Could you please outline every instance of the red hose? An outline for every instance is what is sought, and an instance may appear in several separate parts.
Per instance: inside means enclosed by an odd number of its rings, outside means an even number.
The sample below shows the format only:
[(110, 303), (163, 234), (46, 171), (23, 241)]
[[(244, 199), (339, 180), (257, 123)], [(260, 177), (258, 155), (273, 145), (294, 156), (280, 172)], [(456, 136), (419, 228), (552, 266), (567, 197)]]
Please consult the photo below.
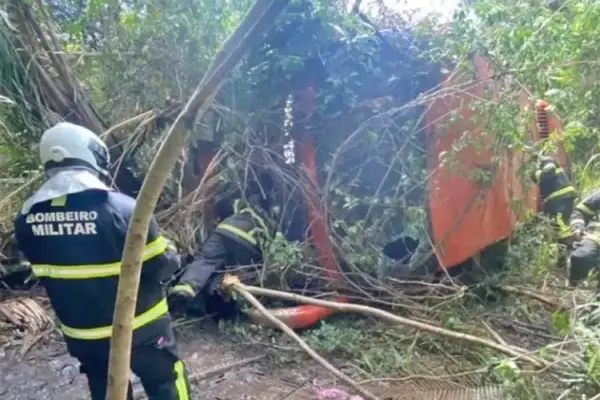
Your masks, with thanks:
[(303, 146), (303, 160), (312, 187), (308, 194), (309, 198), (308, 212), (310, 219), (310, 231), (313, 242), (318, 251), (320, 263), (324, 268), (328, 278), (339, 281), (342, 277), (339, 267), (336, 261), (332, 245), (329, 236), (326, 223), (320, 206), (320, 200), (317, 193), (318, 183), (317, 173), (316, 152), (313, 138), (306, 134)]

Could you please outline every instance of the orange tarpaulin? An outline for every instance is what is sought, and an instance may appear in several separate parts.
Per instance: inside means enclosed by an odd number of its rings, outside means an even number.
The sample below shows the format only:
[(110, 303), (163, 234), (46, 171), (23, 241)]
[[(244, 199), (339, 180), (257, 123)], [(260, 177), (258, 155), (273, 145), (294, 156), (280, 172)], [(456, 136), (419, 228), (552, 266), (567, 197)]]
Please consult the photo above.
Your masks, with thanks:
[[(455, 266), (476, 255), (491, 244), (510, 236), (517, 221), (524, 215), (516, 210), (535, 210), (537, 205), (537, 189), (533, 186), (522, 185), (523, 178), (519, 176), (519, 169), (523, 161), (523, 154), (509, 149), (495, 150), (502, 152), (499, 163), (492, 163), (494, 136), (483, 131), (481, 122), (477, 122), (468, 106), (476, 98), (490, 98), (489, 93), (493, 93), (492, 70), (482, 58), (475, 56), (474, 61), (478, 82), (466, 86), (466, 77), (455, 75), (447, 79), (442, 86), (449, 94), (434, 101), (426, 112), (427, 132), (428, 136), (427, 165), (431, 175), (428, 185), (430, 214), (433, 238), (441, 266), (446, 268)], [(551, 132), (561, 130), (560, 121), (550, 114), (549, 123)], [(531, 108), (533, 100), (524, 94), (520, 102), (523, 109)], [(567, 162), (565, 153), (561, 151), (558, 158), (564, 166)], [(536, 135), (535, 122), (532, 117), (530, 135)], [(461, 117), (452, 121), (453, 111), (457, 111)], [(452, 93), (452, 88), (462, 83), (460, 89)], [(445, 156), (450, 161), (442, 162)], [(464, 145), (466, 139), (469, 144)]]

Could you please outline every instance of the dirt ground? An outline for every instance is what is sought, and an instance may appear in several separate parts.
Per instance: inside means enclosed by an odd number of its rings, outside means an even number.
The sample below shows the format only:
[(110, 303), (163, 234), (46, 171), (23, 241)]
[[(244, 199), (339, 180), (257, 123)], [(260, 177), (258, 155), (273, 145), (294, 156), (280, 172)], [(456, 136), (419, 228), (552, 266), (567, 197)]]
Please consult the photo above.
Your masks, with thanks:
[[(313, 382), (328, 384), (330, 375), (310, 360), (287, 363), (282, 367), (266, 354), (267, 349), (263, 346), (232, 342), (213, 326), (180, 329), (179, 340), (180, 351), (185, 359), (191, 377), (194, 399), (217, 400), (279, 400), (288, 399), (307, 400), (316, 398)], [(66, 348), (56, 336), (40, 342), (21, 357), (21, 345), (9, 346), (0, 351), (0, 398), (14, 400), (78, 400), (88, 399), (86, 378), (79, 374), (78, 362), (67, 354)], [(259, 356), (265, 357), (246, 365), (234, 368), (226, 372), (218, 372), (207, 379), (199, 380), (193, 378), (208, 371), (213, 371), (237, 361)], [(135, 383), (136, 398), (144, 398), (140, 385), (136, 378)]]
[[(352, 396), (353, 392), (339, 382), (335, 382), (330, 374), (318, 364), (299, 353), (283, 361), (273, 354), (273, 349), (263, 345), (233, 342), (226, 334), (212, 326), (187, 328), (179, 333), (179, 346), (191, 378), (193, 400), (318, 400), (316, 384), (321, 387), (343, 389)], [(67, 354), (66, 349), (58, 337), (54, 336), (32, 347), (24, 356), (20, 355), (22, 345), (0, 349), (0, 399), (15, 400), (89, 400), (86, 378), (79, 373), (78, 362)], [(427, 389), (422, 391), (414, 384), (389, 385), (380, 383), (376, 385), (367, 385), (368, 389), (382, 400), (429, 400), (433, 399), (448, 400), (500, 400), (505, 398), (497, 388), (492, 387), (474, 391), (468, 390)], [(138, 380), (134, 377), (135, 400), (146, 399)], [(220, 372), (224, 367), (250, 358), (255, 361)], [(345, 369), (343, 361), (328, 359), (337, 367), (351, 376), (351, 371)], [(336, 397), (331, 400), (352, 400), (361, 397)], [(211, 372), (208, 378), (206, 372)]]
[[(197, 322), (187, 320), (176, 325), (179, 349), (184, 359), (190, 376), (193, 400), (317, 400), (317, 385), (321, 387), (344, 389), (351, 394), (355, 394), (333, 379), (331, 374), (299, 350), (288, 338), (277, 331), (253, 327), (246, 324), (232, 324), (220, 328), (209, 320)], [(49, 333), (39, 326), (36, 332), (45, 332), (36, 336), (30, 335), (20, 338), (10, 326), (0, 323), (0, 399), (19, 400), (83, 400), (89, 398), (86, 377), (80, 374), (77, 360), (69, 356), (60, 336), (56, 330)], [(493, 388), (493, 393), (474, 391), (461, 384), (442, 385), (435, 379), (425, 385), (399, 377), (392, 379), (372, 379), (366, 388), (382, 400), (455, 399), (467, 400), (471, 399), (498, 400), (505, 398)], [(360, 377), (355, 375), (358, 370), (351, 360), (342, 360), (323, 353), (325, 358), (343, 372), (359, 381), (366, 378), (364, 370)], [(43, 312), (32, 315), (23, 313), (23, 319), (16, 321), (23, 328), (31, 326)], [(145, 398), (140, 384), (134, 379), (135, 399), (140, 400)], [(435, 357), (438, 366), (443, 366), (444, 357)], [(35, 298), (39, 304), (44, 304), (44, 298)], [(338, 398), (334, 400), (348, 400), (348, 398)]]

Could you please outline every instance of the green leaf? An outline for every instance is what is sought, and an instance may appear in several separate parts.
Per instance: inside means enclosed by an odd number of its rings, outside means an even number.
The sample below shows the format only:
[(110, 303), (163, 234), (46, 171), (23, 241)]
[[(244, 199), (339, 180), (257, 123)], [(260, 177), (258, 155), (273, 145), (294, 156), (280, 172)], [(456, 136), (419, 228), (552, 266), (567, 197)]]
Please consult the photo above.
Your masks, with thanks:
[(572, 327), (572, 319), (570, 314), (564, 311), (557, 310), (553, 313), (551, 317), (551, 326), (552, 330), (558, 334), (563, 335), (567, 335), (571, 331)]

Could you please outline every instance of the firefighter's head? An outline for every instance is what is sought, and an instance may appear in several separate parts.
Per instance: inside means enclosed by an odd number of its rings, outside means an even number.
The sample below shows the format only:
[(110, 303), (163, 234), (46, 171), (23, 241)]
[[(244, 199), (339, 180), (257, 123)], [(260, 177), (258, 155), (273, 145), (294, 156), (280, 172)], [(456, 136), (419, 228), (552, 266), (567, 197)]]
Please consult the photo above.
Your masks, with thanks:
[(85, 127), (66, 122), (62, 122), (47, 130), (43, 133), (40, 143), (40, 158), (45, 171), (48, 175), (55, 171), (61, 169), (86, 169), (90, 171), (95, 172), (104, 177), (108, 176), (108, 169), (110, 161), (110, 157), (108, 148), (104, 142), (95, 134)]
[(545, 172), (548, 171), (552, 170), (556, 168), (556, 162), (554, 158), (549, 156), (540, 155), (538, 162), (539, 164), (539, 168)]

